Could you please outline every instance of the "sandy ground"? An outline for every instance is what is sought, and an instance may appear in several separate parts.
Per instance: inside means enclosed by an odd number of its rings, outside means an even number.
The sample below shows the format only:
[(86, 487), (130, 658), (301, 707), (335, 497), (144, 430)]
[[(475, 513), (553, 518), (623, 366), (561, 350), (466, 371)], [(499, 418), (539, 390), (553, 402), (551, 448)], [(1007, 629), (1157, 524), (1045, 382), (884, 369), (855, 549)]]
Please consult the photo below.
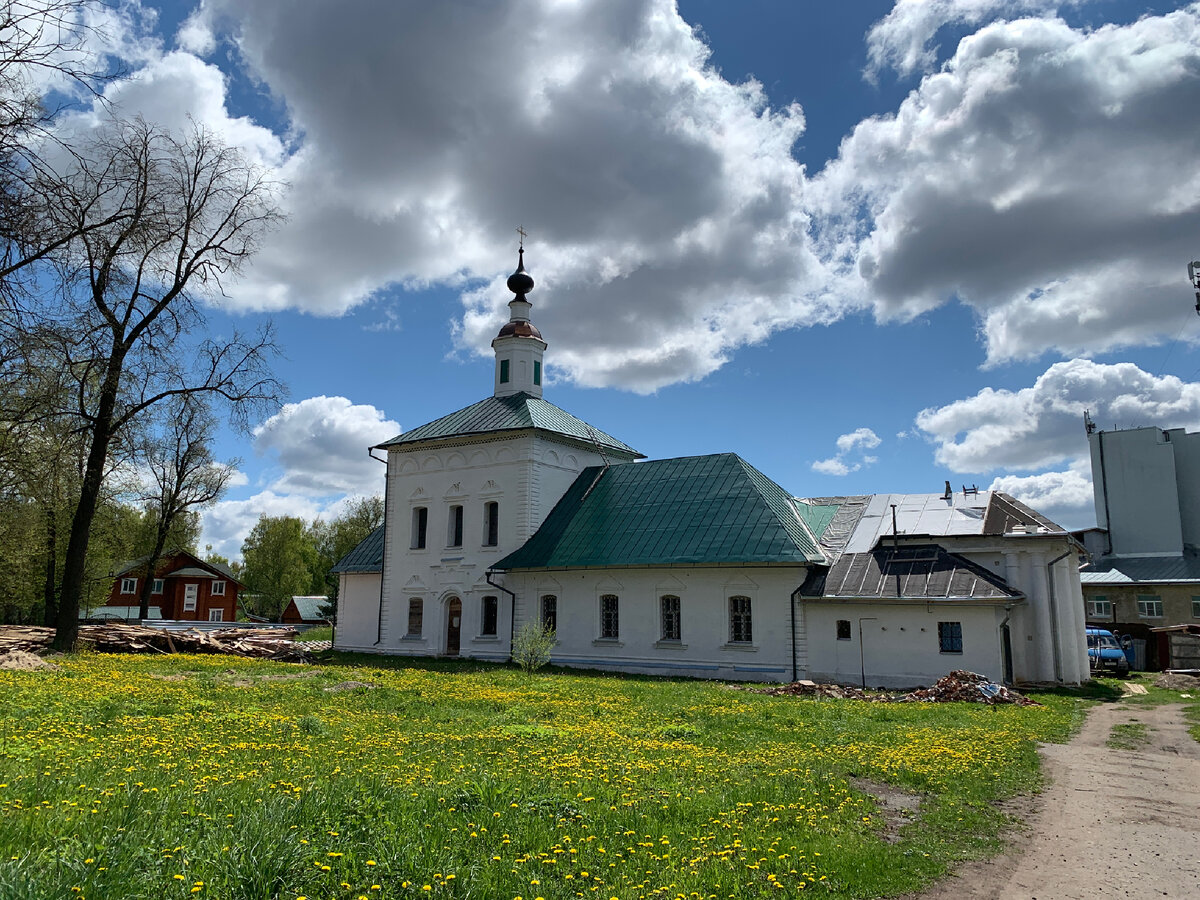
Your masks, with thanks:
[[(1116, 702), (1093, 708), (1078, 736), (1066, 745), (1048, 745), (1041, 750), (1049, 783), (1009, 853), (991, 860), (969, 864), (913, 900), (954, 900), (968, 898), (992, 900), (1070, 900), (1101, 897), (1142, 898), (1200, 898), (1200, 746), (1187, 732), (1181, 706), (1173, 705), (1142, 709)], [(1135, 750), (1114, 750), (1105, 746), (1114, 724), (1141, 722), (1148, 726), (1147, 741)]]

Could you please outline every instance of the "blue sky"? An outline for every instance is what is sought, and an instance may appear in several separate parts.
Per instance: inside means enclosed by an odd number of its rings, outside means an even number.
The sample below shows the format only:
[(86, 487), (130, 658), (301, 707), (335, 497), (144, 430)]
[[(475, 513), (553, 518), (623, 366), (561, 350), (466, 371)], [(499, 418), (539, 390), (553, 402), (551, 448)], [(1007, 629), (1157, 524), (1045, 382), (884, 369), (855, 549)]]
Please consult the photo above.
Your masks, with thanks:
[(798, 496), (941, 490), (943, 482), (1005, 488), (1070, 527), (1094, 523), (1081, 412), (1089, 408), (1101, 426), (1200, 427), (1200, 331), (1185, 266), (1200, 253), (1200, 5), (1106, 1), (940, 0), (837, 4), (759, 0), (516, 0), (508, 4), (211, 0), (203, 4), (124, 4), (112, 42), (132, 74), (107, 91), (120, 110), (179, 127), (190, 114), (287, 180), (289, 219), (208, 319), (217, 334), (272, 319), (283, 353), (276, 370), (289, 389), (288, 405), (249, 435), (224, 432), (217, 454), (241, 460), (236, 486), (206, 517), (204, 541), (233, 556), (259, 514), (334, 515), (346, 497), (382, 489), (382, 466), (367, 457), (367, 446), (479, 400), (491, 392), (490, 339), (506, 316), (504, 279), (515, 265), (516, 226), (525, 226), (534, 318), (548, 341), (546, 398), (656, 458), (734, 450)]

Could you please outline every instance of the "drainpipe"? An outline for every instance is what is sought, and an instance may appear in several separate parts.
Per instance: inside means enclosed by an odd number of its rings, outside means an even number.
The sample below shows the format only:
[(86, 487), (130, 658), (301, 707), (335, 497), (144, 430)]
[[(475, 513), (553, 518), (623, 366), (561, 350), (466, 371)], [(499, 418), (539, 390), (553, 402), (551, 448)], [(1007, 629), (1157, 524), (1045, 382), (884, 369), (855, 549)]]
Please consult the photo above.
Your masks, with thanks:
[(1055, 676), (1059, 682), (1063, 682), (1063, 674), (1058, 615), (1058, 608), (1053, 567), (1062, 560), (1071, 555), (1071, 548), (1066, 551), (1046, 564), (1048, 595), (1048, 601), (1050, 610), (1053, 653)]
[(492, 576), (493, 570), (490, 569), (485, 572), (485, 577), (486, 583), (495, 588), (504, 592), (510, 596), (510, 656), (509, 661), (512, 662), (512, 649), (515, 636), (515, 592), (512, 591), (492, 580)]
[(387, 460), (376, 457), (372, 451), (377, 448), (372, 447), (368, 449), (368, 456), (385, 465), (385, 482), (383, 528), (383, 554), (381, 559), (380, 582), (380, 592), (377, 616), (377, 637), (374, 646), (378, 647), (382, 642), (382, 624), (384, 597), (384, 571), (386, 567), (387, 533), (388, 511), (387, 492), (388, 487), (387, 480)]
[(862, 623), (868, 620), (877, 620), (877, 617), (858, 617), (859, 631), (860, 655), (860, 663), (861, 685), (862, 689), (866, 691), (864, 635)]
[[(796, 608), (797, 596), (805, 582), (803, 582), (790, 594), (791, 610), (791, 639), (792, 683), (798, 682), (797, 648), (796, 643)], [(807, 582), (807, 571), (805, 580)]]

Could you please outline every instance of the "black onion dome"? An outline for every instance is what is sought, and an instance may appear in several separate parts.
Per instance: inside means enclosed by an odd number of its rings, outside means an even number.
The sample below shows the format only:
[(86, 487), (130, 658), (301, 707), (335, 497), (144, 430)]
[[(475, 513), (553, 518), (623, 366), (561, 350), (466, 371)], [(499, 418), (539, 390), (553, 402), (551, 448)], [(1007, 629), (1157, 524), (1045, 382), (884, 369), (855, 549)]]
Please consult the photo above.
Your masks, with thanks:
[(510, 291), (519, 296), (526, 294), (532, 290), (535, 284), (534, 280), (525, 270), (523, 263), (523, 248), (519, 250), (519, 262), (517, 270), (507, 279), (507, 286)]

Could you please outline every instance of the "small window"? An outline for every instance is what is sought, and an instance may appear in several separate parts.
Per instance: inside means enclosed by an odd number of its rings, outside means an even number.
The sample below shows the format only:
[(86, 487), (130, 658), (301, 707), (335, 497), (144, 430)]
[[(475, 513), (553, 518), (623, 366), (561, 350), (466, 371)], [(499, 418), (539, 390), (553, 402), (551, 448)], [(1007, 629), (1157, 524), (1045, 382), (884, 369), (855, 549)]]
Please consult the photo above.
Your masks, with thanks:
[(122, 578), (120, 592), (122, 594), (132, 594), (136, 593), (137, 587), (137, 578)]
[(164, 593), (164, 580), (159, 578), (153, 579), (152, 590), (152, 594), (160, 595)]
[(482, 598), (481, 613), (481, 625), (480, 634), (483, 636), (495, 636), (497, 633), (497, 622), (498, 598), (494, 596), (486, 596)]
[(679, 596), (665, 595), (660, 598), (661, 618), (661, 639), (665, 641), (681, 641), (681, 602)]
[(224, 596), (226, 583), (223, 581), (213, 581), (211, 589), (211, 596)]
[(1138, 595), (1137, 599), (1138, 615), (1144, 618), (1162, 618), (1164, 615), (1162, 599), (1156, 595)]
[(1200, 619), (1200, 597), (1193, 596), (1191, 600), (1192, 616), (1194, 618)]
[(498, 502), (490, 501), (485, 504), (484, 509), (484, 546), (497, 546), (498, 542)]
[(615, 595), (607, 594), (601, 596), (601, 639), (617, 639), (619, 635), (619, 598)]
[(499, 380), (501, 384), (509, 383), (510, 378), (510, 362), (506, 359), (499, 360)]
[(837, 620), (836, 625), (836, 636), (837, 640), (852, 640), (851, 622), (848, 620)]
[(459, 505), (450, 506), (448, 524), (447, 545), (452, 548), (462, 547), (463, 542), (463, 531), (464, 515), (463, 506)]
[(543, 595), (541, 598), (541, 606), (540, 615), (542, 628), (546, 631), (557, 631), (557, 597), (554, 595)]
[(411, 549), (425, 549), (427, 541), (428, 509), (425, 507), (415, 507), (412, 512), (412, 522)]
[(535, 360), (533, 364), (533, 380), (534, 384), (539, 386), (541, 385), (542, 365), (540, 361)]
[(1112, 602), (1105, 597), (1097, 596), (1088, 600), (1087, 605), (1087, 615), (1091, 618), (1099, 618), (1112, 619)]
[(410, 599), (409, 603), (407, 636), (420, 636), (422, 632), (423, 618), (423, 599)]
[(209, 610), (208, 619), (211, 622), (218, 622), (223, 621), (223, 610), (219, 608)]
[(733, 596), (729, 598), (730, 643), (751, 643), (752, 637), (751, 598), (744, 596)]
[(939, 651), (943, 653), (963, 653), (962, 629), (961, 622), (938, 622)]

